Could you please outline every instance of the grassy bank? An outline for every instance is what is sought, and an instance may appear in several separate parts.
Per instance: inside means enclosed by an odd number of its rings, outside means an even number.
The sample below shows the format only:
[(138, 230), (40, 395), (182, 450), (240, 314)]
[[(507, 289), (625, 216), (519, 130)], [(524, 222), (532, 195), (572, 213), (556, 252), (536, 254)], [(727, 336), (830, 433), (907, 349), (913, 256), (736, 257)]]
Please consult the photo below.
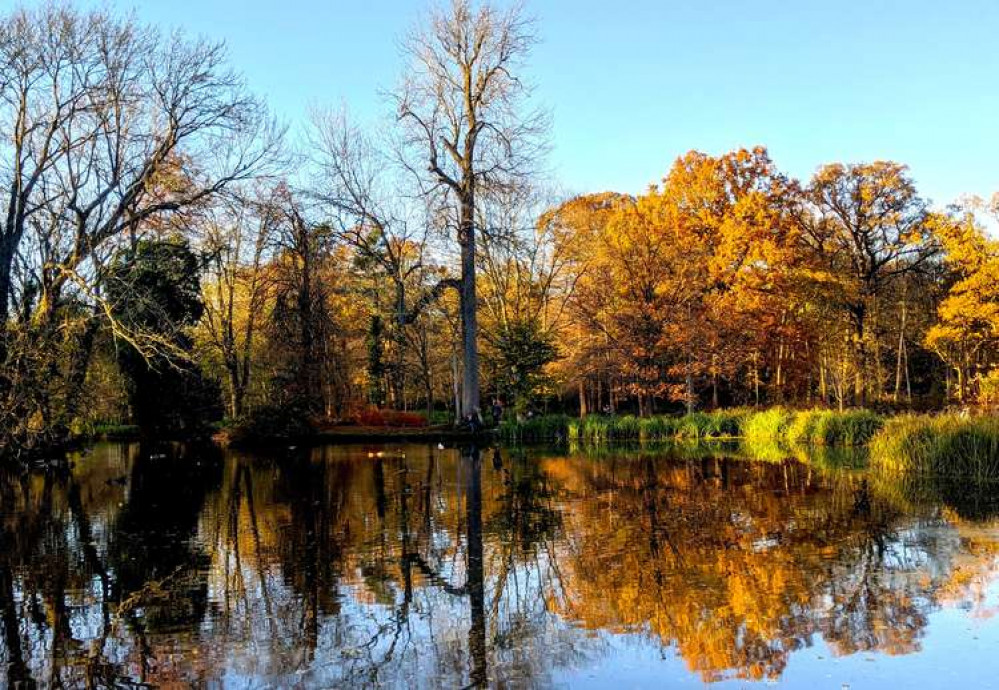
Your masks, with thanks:
[(519, 421), (509, 419), (502, 421), (498, 429), (499, 437), (509, 442), (535, 442), (562, 441), (567, 439), (569, 426), (575, 420), (565, 415), (542, 415)]
[(759, 411), (743, 408), (710, 412), (701, 412), (680, 416), (655, 416), (643, 418), (628, 415), (620, 416), (593, 415), (578, 419), (561, 416), (542, 416), (521, 422), (509, 421), (502, 425), (501, 433), (504, 438), (515, 441), (529, 441), (570, 439), (583, 442), (692, 440), (744, 438), (754, 443), (775, 443), (855, 446), (866, 444), (883, 425), (883, 418), (871, 412), (862, 410), (841, 412), (822, 410), (793, 411), (780, 408)]
[(653, 441), (682, 439), (737, 438), (740, 434), (740, 428), (749, 411), (738, 409), (707, 413), (700, 412), (682, 416), (657, 416), (642, 418), (631, 416), (589, 416), (581, 420), (571, 420), (567, 430), (568, 437), (581, 441), (634, 440)]
[(980, 478), (999, 478), (999, 417), (976, 417), (964, 418), (952, 415), (928, 416), (903, 415), (889, 420), (881, 433), (874, 438), (871, 444), (871, 462), (874, 467), (893, 474), (911, 473)]
[(128, 424), (102, 423), (100, 424), (89, 424), (77, 426), (71, 430), (74, 442), (102, 441), (122, 441), (135, 440), (140, 437), (140, 428), (136, 425)]
[(801, 445), (840, 446), (860, 446), (868, 444), (884, 425), (885, 418), (868, 410), (850, 410), (846, 411), (816, 410), (793, 411), (778, 407), (747, 416), (742, 436), (753, 443), (780, 443), (791, 447)]
[[(778, 407), (761, 411), (738, 409), (670, 417), (590, 416), (581, 420), (562, 416), (538, 417), (521, 423), (506, 422), (501, 429), (502, 436), (509, 441), (536, 441), (569, 440), (577, 443), (678, 441), (683, 440), (740, 439), (746, 452), (757, 459), (777, 461), (792, 457), (810, 460), (819, 456), (828, 457), (829, 464), (857, 466), (862, 459), (876, 469), (895, 474), (925, 474), (998, 479), (999, 475), (999, 417), (961, 417), (954, 415), (905, 415), (887, 418), (867, 410), (791, 410)], [(840, 458), (841, 450), (857, 449), (847, 458)]]

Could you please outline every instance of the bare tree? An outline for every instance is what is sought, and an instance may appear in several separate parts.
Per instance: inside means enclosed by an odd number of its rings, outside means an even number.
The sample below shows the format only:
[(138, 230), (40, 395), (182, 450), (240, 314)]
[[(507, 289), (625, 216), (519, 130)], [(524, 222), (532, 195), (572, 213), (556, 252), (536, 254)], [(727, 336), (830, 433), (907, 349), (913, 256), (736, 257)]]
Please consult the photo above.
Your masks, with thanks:
[(403, 397), (408, 328), (440, 291), (448, 287), (458, 287), (457, 282), (445, 278), (429, 289), (425, 289), (428, 270), (425, 260), (429, 247), (429, 225), (425, 204), (409, 202), (398, 177), (392, 174), (392, 160), (385, 152), (376, 147), (363, 131), (353, 125), (343, 110), (326, 110), (313, 113), (310, 146), (316, 173), (310, 194), (332, 215), (332, 229), (337, 239), (351, 248), (357, 256), (385, 277), (392, 285), (393, 347), (390, 379), (393, 397), (397, 404)]
[[(18, 420), (39, 412), (47, 425), (72, 413), (73, 388), (82, 384), (97, 323), (109, 324), (111, 334), (143, 354), (174, 354), (167, 341), (151, 333), (140, 333), (114, 317), (120, 310), (106, 298), (114, 258), (145, 234), (184, 231), (188, 216), (235, 183), (264, 173), (281, 144), (281, 131), (270, 120), (262, 103), (248, 93), (241, 78), (227, 67), (222, 45), (160, 32), (102, 11), (81, 12), (55, 3), (32, 10), (17, 10), (0, 17), (0, 187), (5, 195), (0, 224), (0, 407)], [(58, 373), (67, 348), (73, 363), (68, 372)], [(61, 387), (54, 395), (36, 393), (41, 387)], [(55, 398), (64, 400), (62, 414), (53, 410)]]
[(267, 118), (262, 104), (246, 92), (241, 79), (227, 68), (222, 45), (188, 40), (181, 34), (166, 35), (98, 11), (85, 14), (57, 6), (47, 6), (35, 12), (20, 10), (0, 22), (0, 118), (14, 135), (0, 149), (0, 170), (9, 193), (0, 239), (0, 318), (7, 316), (11, 297), (26, 293), (11, 286), (12, 267), (19, 258), (35, 302), (30, 308), (36, 321), (47, 319), (66, 287), (73, 284), (90, 298), (99, 295), (98, 286), (109, 247), (134, 240), (137, 233), (167, 222), (223, 191), (229, 184), (258, 175), (280, 143), (280, 132)]
[(491, 320), (503, 328), (517, 322), (534, 322), (543, 334), (551, 334), (564, 324), (565, 312), (577, 278), (570, 239), (544, 211), (553, 207), (556, 194), (547, 190), (525, 187), (512, 193), (491, 195), (487, 203), (480, 208), (479, 224), (483, 231), (478, 250), (480, 270), (487, 286), (482, 305)]
[(228, 380), (229, 412), (234, 419), (244, 413), (246, 396), (250, 387), (254, 354), (254, 341), (265, 314), (272, 281), (266, 264), (275, 233), (282, 219), (273, 201), (273, 189), (247, 190), (247, 195), (222, 200), (205, 219), (201, 249), (207, 253), (206, 271), (209, 281), (205, 288), (205, 309), (202, 322), (211, 347), (217, 352)]
[(394, 94), (400, 121), (405, 126), (405, 160), (422, 184), (425, 195), (442, 194), (441, 207), (455, 209), (454, 227), (461, 252), (461, 305), (464, 369), (461, 412), (464, 416), (479, 410), (479, 376), (477, 334), (476, 257), (476, 211), (480, 195), (521, 183), (533, 172), (544, 150), (548, 121), (546, 113), (527, 109), (530, 90), (519, 74), (535, 40), (531, 23), (519, 5), (503, 11), (488, 3), (477, 4), (469, 0), (453, 0), (447, 8), (432, 10), (424, 23), (407, 37), (403, 47), (409, 62), (404, 80)]

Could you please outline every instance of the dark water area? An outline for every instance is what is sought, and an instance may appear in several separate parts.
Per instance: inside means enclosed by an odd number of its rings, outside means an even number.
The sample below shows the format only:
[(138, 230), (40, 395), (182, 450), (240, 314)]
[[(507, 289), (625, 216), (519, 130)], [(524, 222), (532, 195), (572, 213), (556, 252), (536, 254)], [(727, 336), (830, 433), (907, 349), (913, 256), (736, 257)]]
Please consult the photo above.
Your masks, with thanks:
[(248, 453), (189, 447), (104, 443), (77, 457), (68, 472), (0, 477), (0, 687), (231, 687), (235, 688), (408, 687), (742, 687), (764, 685), (798, 688), (974, 688), (999, 686), (999, 486), (890, 480), (861, 470), (827, 468), (795, 461), (752, 461), (721, 448), (641, 450), (440, 449), (425, 445), (329, 447)]

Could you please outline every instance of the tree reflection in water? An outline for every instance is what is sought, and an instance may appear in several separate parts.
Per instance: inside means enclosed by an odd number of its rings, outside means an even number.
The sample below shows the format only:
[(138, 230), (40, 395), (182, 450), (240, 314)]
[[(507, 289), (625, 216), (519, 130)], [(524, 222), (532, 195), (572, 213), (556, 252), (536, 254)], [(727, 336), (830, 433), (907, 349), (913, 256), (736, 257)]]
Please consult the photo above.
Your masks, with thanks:
[(199, 684), (285, 686), (542, 685), (600, 659), (614, 663), (614, 638), (626, 632), (684, 660), (689, 670), (704, 679), (779, 677), (794, 652), (822, 640), (836, 655), (867, 651), (902, 654), (918, 652), (934, 609), (957, 605), (982, 618), (992, 614), (986, 591), (996, 574), (995, 491), (945, 483), (888, 483), (859, 471), (829, 471), (796, 462), (770, 463), (733, 460), (723, 453), (673, 454), (613, 451), (598, 459), (489, 448), (447, 450), (418, 446), (384, 449), (333, 447), (256, 455), (203, 449), (104, 445), (77, 459), (72, 472), (0, 477), (0, 607), (4, 682), (11, 687)]

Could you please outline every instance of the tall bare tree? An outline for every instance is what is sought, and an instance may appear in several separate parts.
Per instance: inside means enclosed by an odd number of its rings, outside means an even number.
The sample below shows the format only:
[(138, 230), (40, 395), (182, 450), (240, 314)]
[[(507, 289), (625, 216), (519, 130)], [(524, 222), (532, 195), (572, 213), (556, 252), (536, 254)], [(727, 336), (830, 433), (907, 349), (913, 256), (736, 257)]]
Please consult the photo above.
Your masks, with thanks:
[[(100, 10), (84, 12), (60, 4), (45, 4), (34, 10), (19, 9), (0, 17), (0, 186), (5, 195), (0, 224), (0, 409), (16, 420), (40, 413), (46, 425), (56, 423), (50, 399), (65, 399), (62, 416), (72, 415), (73, 388), (81, 386), (97, 322), (108, 324), (113, 335), (143, 353), (159, 349), (164, 342), (118, 322), (105, 285), (114, 256), (135, 245), (140, 234), (183, 229), (186, 215), (234, 184), (262, 173), (280, 144), (280, 131), (272, 125), (261, 102), (247, 92), (241, 78), (227, 67), (223, 46), (156, 30)], [(71, 350), (69, 371), (57, 376), (62, 363), (54, 353), (60, 348)], [(36, 394), (42, 387), (62, 386), (55, 396)]]
[(0, 320), (8, 314), (11, 297), (25, 297), (11, 282), (12, 268), (20, 261), (33, 298), (35, 319), (45, 319), (69, 285), (91, 298), (97, 295), (102, 263), (109, 246), (134, 241), (137, 232), (168, 221), (223, 191), (231, 183), (255, 176), (275, 149), (280, 137), (267, 119), (262, 104), (246, 92), (241, 79), (226, 66), (223, 46), (174, 34), (167, 35), (99, 11), (86, 14), (53, 4), (35, 11), (19, 10), (0, 21), (0, 119), (12, 136), (0, 146), (0, 170), (8, 196), (0, 234)]
[(313, 113), (310, 147), (316, 172), (311, 194), (331, 216), (333, 231), (337, 239), (350, 247), (360, 259), (391, 283), (393, 320), (392, 335), (393, 345), (390, 378), (393, 398), (397, 405), (402, 400), (406, 369), (404, 356), (408, 345), (407, 330), (427, 305), (446, 287), (457, 287), (456, 281), (444, 279), (434, 286), (425, 285), (429, 266), (424, 262), (430, 241), (425, 200), (417, 198), (413, 204), (397, 175), (393, 175), (392, 157), (375, 145), (361, 129), (351, 123), (343, 110), (326, 110)]
[(283, 218), (273, 199), (274, 189), (247, 190), (247, 195), (224, 200), (214, 206), (204, 220), (202, 246), (208, 257), (206, 268), (208, 281), (205, 291), (205, 309), (202, 322), (209, 344), (220, 360), (228, 381), (229, 413), (235, 419), (245, 412), (246, 395), (250, 388), (255, 339), (265, 317), (273, 281), (267, 265), (277, 229)]
[(480, 401), (477, 332), (476, 257), (476, 211), (481, 195), (522, 183), (536, 168), (545, 146), (548, 123), (547, 113), (529, 108), (530, 89), (522, 77), (523, 64), (535, 42), (532, 24), (518, 4), (504, 11), (488, 3), (476, 3), (469, 0), (454, 0), (445, 8), (436, 8), (404, 41), (404, 50), (409, 62), (404, 80), (394, 94), (399, 118), (405, 129), (404, 147), (410, 168), (424, 184), (425, 195), (440, 194), (440, 208), (454, 210), (448, 223), (456, 233), (461, 255), (460, 293), (464, 365), (461, 413), (465, 415), (479, 411)]

